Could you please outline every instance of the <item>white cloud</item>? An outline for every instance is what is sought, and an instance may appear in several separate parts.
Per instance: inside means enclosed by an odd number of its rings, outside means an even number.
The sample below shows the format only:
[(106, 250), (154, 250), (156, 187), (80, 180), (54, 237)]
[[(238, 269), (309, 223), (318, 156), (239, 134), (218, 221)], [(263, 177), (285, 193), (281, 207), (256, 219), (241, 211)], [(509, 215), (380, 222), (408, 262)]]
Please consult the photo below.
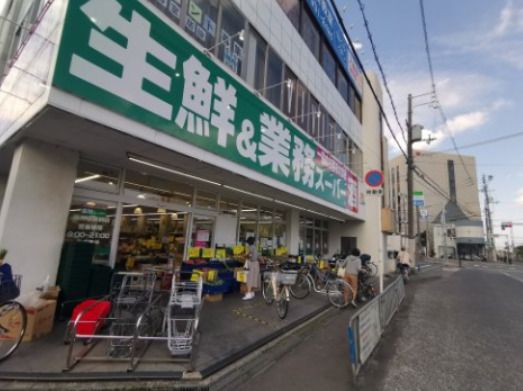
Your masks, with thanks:
[[(449, 120), (448, 127), (455, 134), (474, 130), (486, 123), (492, 111), (508, 106), (510, 102), (503, 99), (499, 99), (489, 102), (499, 89), (499, 84), (494, 79), (478, 73), (446, 72), (441, 74), (442, 78), (435, 80), (440, 102)], [(443, 126), (441, 117), (431, 104), (431, 95), (414, 98), (414, 112), (413, 121), (424, 126), (424, 138), (428, 138), (429, 134), (437, 139), (429, 145), (420, 142), (415, 145), (416, 149), (434, 149), (449, 137), (447, 129)], [(410, 92), (414, 96), (423, 94), (430, 90), (426, 72), (398, 74), (391, 78), (389, 84), (397, 107), (399, 119), (403, 126), (406, 117), (407, 107), (407, 96)], [(384, 95), (385, 108), (387, 116), (396, 133), (401, 145), (405, 150), (405, 142), (401, 136), (391, 108), (388, 102), (388, 97)], [(398, 153), (399, 149), (394, 141), (391, 141), (391, 154)]]
[(516, 199), (515, 200), (516, 204), (521, 205), (523, 206), (523, 188), (522, 188), (518, 190)]
[(473, 29), (459, 32), (455, 31), (447, 35), (436, 37), (435, 42), (447, 50), (439, 52), (444, 53), (448, 56), (478, 54), (484, 58), (497, 62), (502, 62), (519, 70), (523, 70), (523, 55), (521, 48), (523, 45), (523, 7), (520, 0), (516, 6), (514, 1), (508, 0), (500, 11), (497, 17), (488, 24), (480, 25), (475, 25)]
[(511, 0), (506, 3), (505, 7), (501, 11), (498, 20), (498, 22), (493, 31), (492, 36), (495, 37), (502, 37), (515, 32), (515, 33), (523, 31), (523, 7), (517, 8), (512, 0)]
[(487, 121), (488, 117), (488, 111), (476, 111), (468, 113), (459, 115), (449, 120), (447, 124), (449, 130), (455, 134), (461, 132), (471, 129), (476, 128), (482, 125)]

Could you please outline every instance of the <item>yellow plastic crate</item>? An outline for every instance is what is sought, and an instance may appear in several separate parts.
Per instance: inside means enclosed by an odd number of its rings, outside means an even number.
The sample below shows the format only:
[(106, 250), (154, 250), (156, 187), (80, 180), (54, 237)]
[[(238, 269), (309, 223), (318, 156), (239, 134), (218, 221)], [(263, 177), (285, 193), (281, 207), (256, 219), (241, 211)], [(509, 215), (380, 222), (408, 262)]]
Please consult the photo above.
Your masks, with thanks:
[(205, 275), (204, 271), (200, 270), (193, 270), (191, 277), (191, 281), (194, 282), (198, 282), (201, 277), (202, 279), (206, 276)]
[(236, 280), (241, 283), (246, 283), (247, 281), (247, 275), (248, 271), (244, 270), (238, 270), (236, 273)]

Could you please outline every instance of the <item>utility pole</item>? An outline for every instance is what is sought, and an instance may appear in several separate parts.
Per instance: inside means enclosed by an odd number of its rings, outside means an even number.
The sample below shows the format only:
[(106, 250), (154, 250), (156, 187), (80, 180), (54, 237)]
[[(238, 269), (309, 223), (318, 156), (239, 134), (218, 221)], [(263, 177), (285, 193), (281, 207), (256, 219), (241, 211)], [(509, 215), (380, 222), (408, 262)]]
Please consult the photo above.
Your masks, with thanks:
[(441, 222), (443, 231), (444, 241), (444, 254), (445, 264), (449, 265), (448, 264), (448, 260), (447, 243), (447, 237), (446, 218), (446, 207), (444, 207), (441, 214)]
[(490, 202), (490, 198), (488, 186), (488, 181), (492, 179), (491, 175), (487, 178), (484, 174), (482, 178), (483, 186), (482, 192), (483, 190), (485, 197), (485, 220), (487, 240), (486, 246), (487, 248), (487, 261), (494, 261), (493, 255), (495, 251), (495, 246), (494, 242), (493, 229), (491, 215)]
[(413, 238), (414, 226), (413, 191), (413, 150), (412, 146), (413, 142), (412, 137), (412, 126), (413, 128), (412, 119), (412, 94), (408, 94), (408, 108), (407, 131), (407, 188), (408, 204), (407, 206), (408, 210), (408, 214), (407, 218), (408, 222), (408, 238), (411, 239)]

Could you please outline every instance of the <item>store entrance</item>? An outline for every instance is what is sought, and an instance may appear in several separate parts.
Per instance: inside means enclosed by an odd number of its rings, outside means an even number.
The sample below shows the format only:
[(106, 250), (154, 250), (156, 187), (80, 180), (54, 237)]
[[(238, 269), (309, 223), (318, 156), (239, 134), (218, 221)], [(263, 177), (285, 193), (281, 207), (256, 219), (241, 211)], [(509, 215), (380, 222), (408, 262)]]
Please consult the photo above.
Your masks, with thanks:
[(115, 270), (142, 270), (150, 266), (164, 266), (169, 269), (182, 262), (184, 252), (188, 225), (189, 213), (181, 211), (134, 204), (123, 204), (115, 266)]

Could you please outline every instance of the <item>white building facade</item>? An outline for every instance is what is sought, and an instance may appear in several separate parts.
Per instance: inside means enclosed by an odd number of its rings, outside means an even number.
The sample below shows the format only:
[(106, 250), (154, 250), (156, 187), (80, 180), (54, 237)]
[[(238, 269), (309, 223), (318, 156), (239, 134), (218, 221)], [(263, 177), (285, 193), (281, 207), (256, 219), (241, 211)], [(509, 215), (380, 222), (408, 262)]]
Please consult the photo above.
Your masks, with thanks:
[[(329, 255), (358, 246), (379, 261), (385, 249), (380, 216), (386, 197), (366, 196), (362, 180), (364, 172), (384, 165), (379, 109), (356, 64), (334, 6), (328, 0), (260, 1), (232, 0), (201, 1), (169, 0), (44, 0), (31, 2), (18, 16), (26, 33), (9, 52), (0, 97), (0, 247), (7, 248), (13, 269), (24, 276), (24, 290), (33, 289), (49, 276), (52, 282), (65, 273), (66, 258), (85, 259), (91, 264), (119, 270), (138, 268), (144, 265), (172, 264), (196, 257), (223, 258), (233, 254), (237, 245), (254, 235), (263, 254)], [(376, 92), (381, 93), (377, 79), (371, 76)]]

